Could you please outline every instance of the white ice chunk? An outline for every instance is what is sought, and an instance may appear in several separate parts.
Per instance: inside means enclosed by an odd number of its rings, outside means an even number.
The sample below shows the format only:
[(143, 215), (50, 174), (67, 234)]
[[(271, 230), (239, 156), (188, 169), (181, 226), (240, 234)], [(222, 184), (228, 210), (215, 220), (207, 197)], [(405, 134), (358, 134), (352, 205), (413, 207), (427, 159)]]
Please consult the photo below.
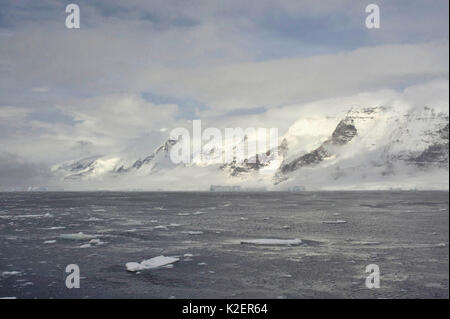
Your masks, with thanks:
[(93, 239), (98, 237), (98, 235), (91, 235), (85, 234), (82, 232), (78, 232), (80, 233), (68, 234), (60, 234), (59, 237), (63, 239), (76, 240), (88, 240)]
[(101, 239), (96, 238), (95, 239), (91, 239), (89, 242), (89, 244), (94, 245), (101, 245), (105, 243), (100, 240)]
[(348, 222), (344, 220), (341, 220), (337, 219), (339, 220), (334, 220), (324, 221), (321, 223), (328, 224), (344, 224)]
[(162, 255), (146, 260), (144, 260), (140, 263), (134, 262), (130, 262), (126, 263), (126, 265), (127, 271), (134, 272), (142, 270), (153, 269), (159, 268), (179, 261), (179, 258), (171, 257), (167, 257)]
[(299, 245), (303, 242), (299, 239), (250, 239), (248, 240), (241, 240), (240, 244), (266, 245)]
[(21, 273), (18, 271), (3, 271), (2, 274), (3, 277), (8, 277), (18, 275)]

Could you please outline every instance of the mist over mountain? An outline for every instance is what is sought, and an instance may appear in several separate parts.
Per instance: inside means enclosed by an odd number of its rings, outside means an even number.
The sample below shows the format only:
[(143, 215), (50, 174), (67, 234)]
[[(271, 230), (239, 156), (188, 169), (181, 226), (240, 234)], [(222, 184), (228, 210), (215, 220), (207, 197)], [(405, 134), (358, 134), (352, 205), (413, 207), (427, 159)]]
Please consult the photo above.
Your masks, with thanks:
[[(169, 138), (144, 158), (127, 158), (126, 154), (111, 156), (96, 156), (70, 161), (54, 166), (53, 172), (67, 183), (75, 185), (95, 185), (111, 183), (108, 189), (125, 188), (162, 189), (186, 189), (207, 190), (210, 184), (254, 186), (263, 186), (273, 190), (284, 190), (294, 186), (303, 186), (308, 189), (448, 189), (449, 151), (449, 119), (448, 112), (438, 111), (428, 106), (403, 109), (386, 106), (375, 107), (352, 107), (338, 115), (308, 118), (301, 118), (294, 122), (281, 138), (277, 152), (268, 149), (258, 154), (237, 154), (232, 161), (220, 164), (209, 162), (198, 157), (189, 164), (174, 164), (170, 157), (171, 150), (180, 141)], [(224, 150), (218, 145), (208, 149), (208, 154), (221, 154)], [(189, 179), (193, 182), (182, 185), (176, 181)]]

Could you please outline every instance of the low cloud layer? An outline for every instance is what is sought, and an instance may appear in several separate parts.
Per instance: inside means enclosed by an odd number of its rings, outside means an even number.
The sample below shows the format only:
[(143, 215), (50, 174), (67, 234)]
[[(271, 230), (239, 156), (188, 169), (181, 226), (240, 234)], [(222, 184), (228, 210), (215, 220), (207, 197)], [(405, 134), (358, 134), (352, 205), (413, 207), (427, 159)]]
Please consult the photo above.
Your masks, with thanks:
[(48, 0), (36, 2), (5, 0), (0, 11), (0, 145), (1, 185), (18, 184), (28, 176), (47, 176), (41, 169), (67, 160), (106, 154), (127, 154), (131, 157), (144, 156), (165, 138), (172, 127), (189, 127), (191, 119), (200, 118), (206, 126), (222, 127), (253, 126), (276, 127), (284, 133), (297, 119), (315, 108), (325, 114), (337, 111), (331, 101), (348, 101), (363, 96), (371, 96), (364, 103), (376, 104), (391, 95), (402, 96), (403, 105), (440, 105), (448, 93), (448, 1), (380, 1), (381, 29), (370, 30), (365, 27), (365, 4), (352, 1), (227, 1), (219, 3), (211, 1), (78, 1), (81, 13), (81, 29), (65, 29), (65, 5), (70, 2)]

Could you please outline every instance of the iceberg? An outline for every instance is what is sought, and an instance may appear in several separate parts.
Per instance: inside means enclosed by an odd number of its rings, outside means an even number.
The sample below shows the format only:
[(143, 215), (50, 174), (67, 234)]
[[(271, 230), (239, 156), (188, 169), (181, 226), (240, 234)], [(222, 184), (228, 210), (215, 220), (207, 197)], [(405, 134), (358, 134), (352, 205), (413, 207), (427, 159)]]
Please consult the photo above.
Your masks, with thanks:
[(173, 257), (167, 257), (162, 255), (146, 260), (144, 260), (140, 263), (134, 262), (129, 262), (125, 264), (127, 271), (134, 272), (140, 271), (141, 270), (154, 269), (162, 267), (179, 261), (179, 258)]

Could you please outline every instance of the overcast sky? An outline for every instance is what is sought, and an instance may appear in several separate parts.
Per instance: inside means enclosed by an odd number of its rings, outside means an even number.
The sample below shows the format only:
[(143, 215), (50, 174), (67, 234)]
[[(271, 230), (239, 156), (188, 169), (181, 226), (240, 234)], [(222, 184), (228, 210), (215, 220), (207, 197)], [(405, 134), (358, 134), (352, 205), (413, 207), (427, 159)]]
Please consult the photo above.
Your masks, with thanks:
[[(94, 155), (126, 152), (140, 154), (150, 153), (154, 146), (163, 140), (171, 128), (189, 125), (189, 120), (200, 118), (207, 126), (230, 127), (251, 125), (276, 126), (283, 132), (296, 120), (295, 115), (314, 102), (362, 95), (377, 96), (377, 92), (405, 94), (410, 87), (431, 88), (416, 100), (427, 104), (437, 90), (448, 97), (449, 62), (448, 57), (448, 0), (349, 1), (251, 0), (198, 1), (110, 0), (63, 1), (51, 0), (0, 0), (0, 187), (33, 182), (40, 176), (45, 180), (48, 167), (62, 161)], [(370, 3), (379, 4), (381, 12), (381, 29), (367, 29), (365, 6)], [(81, 12), (81, 29), (67, 29), (65, 7), (72, 2), (78, 4)]]

